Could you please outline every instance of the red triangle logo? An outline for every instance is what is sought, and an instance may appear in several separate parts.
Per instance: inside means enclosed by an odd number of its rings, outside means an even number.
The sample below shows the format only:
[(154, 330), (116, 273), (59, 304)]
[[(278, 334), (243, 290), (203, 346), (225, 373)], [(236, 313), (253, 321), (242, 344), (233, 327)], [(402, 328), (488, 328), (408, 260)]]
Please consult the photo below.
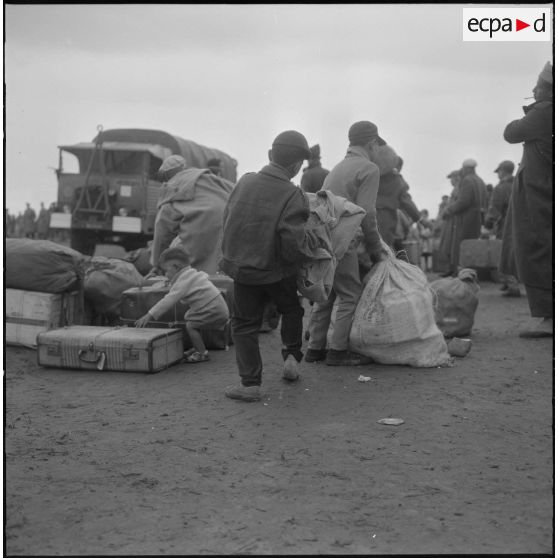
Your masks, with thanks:
[(521, 20), (516, 18), (516, 31), (519, 31), (526, 28), (530, 26), (530, 24), (526, 23), (525, 22)]

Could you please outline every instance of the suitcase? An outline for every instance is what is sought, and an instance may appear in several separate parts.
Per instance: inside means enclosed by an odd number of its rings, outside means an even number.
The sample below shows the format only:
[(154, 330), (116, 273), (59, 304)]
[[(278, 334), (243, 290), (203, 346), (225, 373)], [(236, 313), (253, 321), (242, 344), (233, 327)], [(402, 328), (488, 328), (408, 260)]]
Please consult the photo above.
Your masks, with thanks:
[(459, 265), (462, 267), (477, 269), (490, 268), (498, 268), (502, 245), (502, 240), (498, 239), (468, 239), (461, 242), (460, 247)]
[[(122, 293), (120, 324), (128, 326), (134, 326), (136, 320), (147, 313), (150, 308), (169, 292), (169, 284), (163, 285), (159, 282), (150, 286), (136, 287), (128, 289)], [(188, 309), (188, 306), (179, 302), (170, 310), (154, 321), (149, 322), (149, 327), (158, 328), (180, 328), (183, 333), (183, 340), (185, 350), (193, 346), (185, 328), (184, 315)], [(227, 349), (232, 342), (230, 323), (229, 321), (222, 329), (204, 328), (200, 330), (206, 349)], [(230, 312), (232, 308), (233, 294), (233, 279), (225, 275), (217, 274), (209, 276), (210, 280), (218, 287), (226, 301)]]
[(132, 372), (157, 372), (183, 359), (182, 332), (178, 329), (168, 329), (84, 326), (69, 326), (39, 333), (37, 337), (38, 350), (37, 354), (39, 366), (65, 368), (80, 370), (104, 370)]
[(83, 293), (79, 291), (55, 294), (7, 288), (5, 292), (5, 342), (10, 345), (22, 345), (35, 347), (38, 333), (63, 326), (83, 323)]

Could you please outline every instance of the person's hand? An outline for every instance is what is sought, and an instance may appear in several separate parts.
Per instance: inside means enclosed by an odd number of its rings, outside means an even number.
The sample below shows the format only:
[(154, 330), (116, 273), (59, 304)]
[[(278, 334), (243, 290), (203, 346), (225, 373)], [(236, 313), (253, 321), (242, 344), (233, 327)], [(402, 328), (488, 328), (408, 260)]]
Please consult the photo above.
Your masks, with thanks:
[(148, 313), (138, 319), (135, 323), (135, 327), (140, 328), (144, 327), (152, 320), (152, 316)]

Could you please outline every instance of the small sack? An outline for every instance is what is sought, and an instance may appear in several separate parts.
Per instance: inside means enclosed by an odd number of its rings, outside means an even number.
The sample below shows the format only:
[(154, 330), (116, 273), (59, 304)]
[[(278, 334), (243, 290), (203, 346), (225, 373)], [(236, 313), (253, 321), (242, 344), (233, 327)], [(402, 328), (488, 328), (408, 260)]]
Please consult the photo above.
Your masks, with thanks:
[(5, 242), (5, 287), (28, 291), (35, 291), (55, 294), (80, 289), (82, 285), (84, 255), (68, 247), (46, 240), (7, 238)]
[(436, 367), (448, 364), (450, 359), (444, 337), (436, 325), (432, 303), (432, 295), (425, 275), (419, 268), (391, 255), (388, 259), (378, 262), (368, 275), (366, 284), (356, 309), (350, 335), (350, 345), (352, 350), (371, 357), (378, 363), (408, 365), (415, 367)]
[(478, 298), (477, 294), (480, 288), (478, 284), (476, 272), (471, 269), (463, 269), (459, 273), (457, 278), (445, 278), (434, 281), (430, 285), (434, 293), (434, 306), (436, 323), (446, 338), (468, 336), (471, 332), (478, 303)]
[(91, 258), (86, 267), (84, 282), (84, 293), (85, 299), (91, 306), (95, 314), (111, 319), (120, 317), (120, 305), (122, 293), (129, 288), (142, 286), (143, 277), (132, 263), (117, 259), (98, 256)]
[(141, 275), (147, 275), (151, 271), (152, 267), (150, 262), (151, 254), (151, 250), (147, 247), (143, 247), (127, 253), (124, 259), (126, 261), (132, 263)]

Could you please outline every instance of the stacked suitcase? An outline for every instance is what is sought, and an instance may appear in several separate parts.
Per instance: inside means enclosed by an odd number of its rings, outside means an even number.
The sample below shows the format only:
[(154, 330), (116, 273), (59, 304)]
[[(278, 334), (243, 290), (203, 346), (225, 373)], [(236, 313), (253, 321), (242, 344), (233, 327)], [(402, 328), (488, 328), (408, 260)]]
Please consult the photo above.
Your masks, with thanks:
[[(160, 281), (148, 286), (131, 288), (123, 292), (121, 303), (121, 315), (120, 322), (124, 325), (133, 327), (136, 320), (146, 314), (148, 310), (168, 293), (170, 286)], [(169, 311), (155, 321), (149, 322), (148, 327), (153, 328), (179, 328), (182, 332), (185, 349), (193, 347), (185, 327), (184, 316), (189, 307), (179, 302)], [(200, 330), (206, 349), (227, 349), (231, 342), (230, 323), (220, 329), (208, 328)], [(233, 288), (233, 280), (225, 275), (217, 274), (208, 276), (211, 282), (218, 287), (226, 301), (230, 312), (232, 312)]]

